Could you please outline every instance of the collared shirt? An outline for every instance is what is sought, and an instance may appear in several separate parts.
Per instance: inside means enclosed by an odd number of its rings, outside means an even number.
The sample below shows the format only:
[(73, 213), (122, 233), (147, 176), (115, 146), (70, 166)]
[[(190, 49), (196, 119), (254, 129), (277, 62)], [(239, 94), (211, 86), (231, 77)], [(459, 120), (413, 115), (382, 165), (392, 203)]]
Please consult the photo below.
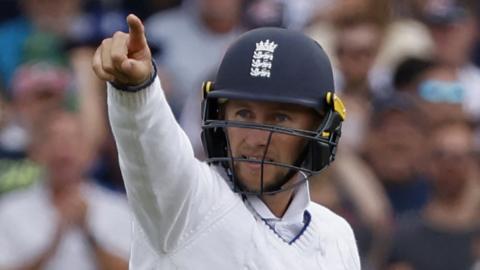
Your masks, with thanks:
[(300, 234), (305, 225), (305, 218), (304, 214), (310, 201), (310, 198), (308, 182), (305, 182), (297, 187), (294, 192), (293, 198), (284, 215), (280, 218), (274, 215), (261, 199), (255, 195), (247, 195), (247, 205), (249, 205), (250, 210), (254, 212), (254, 214), (266, 222), (281, 238), (287, 242), (290, 242)]

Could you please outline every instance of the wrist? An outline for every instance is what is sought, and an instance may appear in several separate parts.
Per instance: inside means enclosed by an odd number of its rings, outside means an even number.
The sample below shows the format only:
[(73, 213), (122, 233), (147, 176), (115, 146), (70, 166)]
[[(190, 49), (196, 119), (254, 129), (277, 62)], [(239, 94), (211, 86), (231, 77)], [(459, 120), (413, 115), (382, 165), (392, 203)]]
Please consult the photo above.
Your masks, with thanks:
[(152, 65), (152, 69), (151, 73), (148, 78), (141, 83), (136, 85), (129, 85), (120, 83), (118, 82), (112, 81), (108, 82), (117, 89), (122, 91), (129, 92), (137, 92), (146, 88), (150, 86), (154, 81), (157, 75), (157, 69), (155, 61), (152, 59), (151, 63)]

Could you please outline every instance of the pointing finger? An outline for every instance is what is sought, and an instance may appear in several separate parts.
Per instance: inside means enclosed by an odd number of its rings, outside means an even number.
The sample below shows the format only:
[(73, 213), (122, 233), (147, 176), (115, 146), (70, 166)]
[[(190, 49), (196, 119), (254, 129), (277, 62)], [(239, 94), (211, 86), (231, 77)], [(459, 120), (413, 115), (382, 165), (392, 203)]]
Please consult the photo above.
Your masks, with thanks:
[(127, 18), (127, 22), (129, 26), (129, 33), (130, 37), (129, 39), (128, 46), (129, 52), (134, 52), (132, 53), (139, 51), (143, 49), (147, 46), (147, 44), (144, 31), (144, 27), (140, 19), (136, 16), (132, 14), (130, 14)]

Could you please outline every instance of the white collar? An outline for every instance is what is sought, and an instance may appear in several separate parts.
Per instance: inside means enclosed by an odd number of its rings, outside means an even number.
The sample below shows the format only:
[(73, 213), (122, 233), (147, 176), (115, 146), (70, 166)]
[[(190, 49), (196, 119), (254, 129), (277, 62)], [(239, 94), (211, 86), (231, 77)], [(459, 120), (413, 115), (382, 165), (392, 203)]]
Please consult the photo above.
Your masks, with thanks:
[(258, 196), (254, 195), (247, 195), (247, 200), (250, 205), (260, 218), (267, 221), (273, 221), (291, 224), (303, 224), (304, 220), (304, 212), (310, 202), (310, 198), (308, 181), (303, 182), (305, 183), (299, 185), (294, 191), (293, 198), (284, 215), (280, 218), (275, 216), (265, 204)]

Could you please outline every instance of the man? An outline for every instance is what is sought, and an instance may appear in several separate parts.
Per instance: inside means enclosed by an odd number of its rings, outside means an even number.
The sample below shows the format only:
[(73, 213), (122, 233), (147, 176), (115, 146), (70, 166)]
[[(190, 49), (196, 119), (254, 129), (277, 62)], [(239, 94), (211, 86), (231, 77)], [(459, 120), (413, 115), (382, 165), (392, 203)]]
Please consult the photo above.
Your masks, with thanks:
[(27, 155), (28, 145), (31, 138), (34, 126), (47, 114), (62, 108), (67, 97), (68, 87), (71, 83), (72, 75), (67, 69), (59, 65), (44, 61), (39, 61), (22, 65), (16, 70), (12, 79), (10, 115), (5, 123), (4, 127), (0, 129), (0, 196), (12, 190), (30, 185), (39, 179), (40, 171), (38, 164), (32, 162)]
[(462, 118), (455, 120), (447, 120), (437, 124), (430, 133), (428, 175), (432, 181), (432, 193), (431, 198), (420, 213), (406, 216), (397, 227), (389, 260), (389, 269), (441, 270), (445, 269), (478, 269), (473, 267), (478, 257), (478, 245), (480, 237), (479, 214), (478, 210), (479, 202), (478, 167), (475, 163), (473, 152), (474, 146), (474, 136), (470, 124)]
[(13, 191), (3, 197), (0, 203), (0, 269), (97, 269), (110, 270), (127, 269), (130, 243), (131, 220), (127, 202), (123, 197), (109, 192), (87, 182), (83, 176), (89, 160), (85, 142), (84, 130), (81, 129), (80, 120), (64, 112), (56, 112), (45, 116), (37, 124), (36, 132), (30, 147), (31, 157), (45, 168), (44, 181), (23, 190)]
[(126, 183), (127, 193), (135, 215), (133, 244), (130, 267), (138, 269), (359, 269), (358, 254), (352, 229), (344, 220), (325, 208), (310, 201), (306, 175), (321, 171), (333, 158), (345, 112), (340, 100), (334, 94), (331, 67), (327, 57), (319, 45), (302, 34), (275, 28), (258, 29), (243, 35), (228, 49), (217, 74), (215, 86), (211, 82), (205, 83), (204, 118), (203, 138), (209, 162), (223, 166), (226, 170), (227, 181), (212, 167), (195, 159), (188, 139), (177, 123), (167, 103), (154, 70), (141, 21), (135, 16), (130, 14), (127, 18), (130, 30), (129, 34), (118, 32), (112, 38), (104, 40), (94, 56), (93, 67), (99, 78), (112, 82), (108, 84), (109, 116), (118, 147), (120, 164)]
[(454, 75), (463, 89), (463, 97), (460, 101), (464, 111), (471, 118), (477, 122), (480, 117), (480, 98), (478, 88), (480, 81), (480, 69), (472, 63), (472, 59), (475, 46), (475, 42), (478, 37), (478, 19), (474, 12), (474, 8), (478, 1), (439, 0), (427, 0), (423, 9), (423, 19), (427, 25), (433, 41), (433, 55), (436, 60), (440, 64)]

